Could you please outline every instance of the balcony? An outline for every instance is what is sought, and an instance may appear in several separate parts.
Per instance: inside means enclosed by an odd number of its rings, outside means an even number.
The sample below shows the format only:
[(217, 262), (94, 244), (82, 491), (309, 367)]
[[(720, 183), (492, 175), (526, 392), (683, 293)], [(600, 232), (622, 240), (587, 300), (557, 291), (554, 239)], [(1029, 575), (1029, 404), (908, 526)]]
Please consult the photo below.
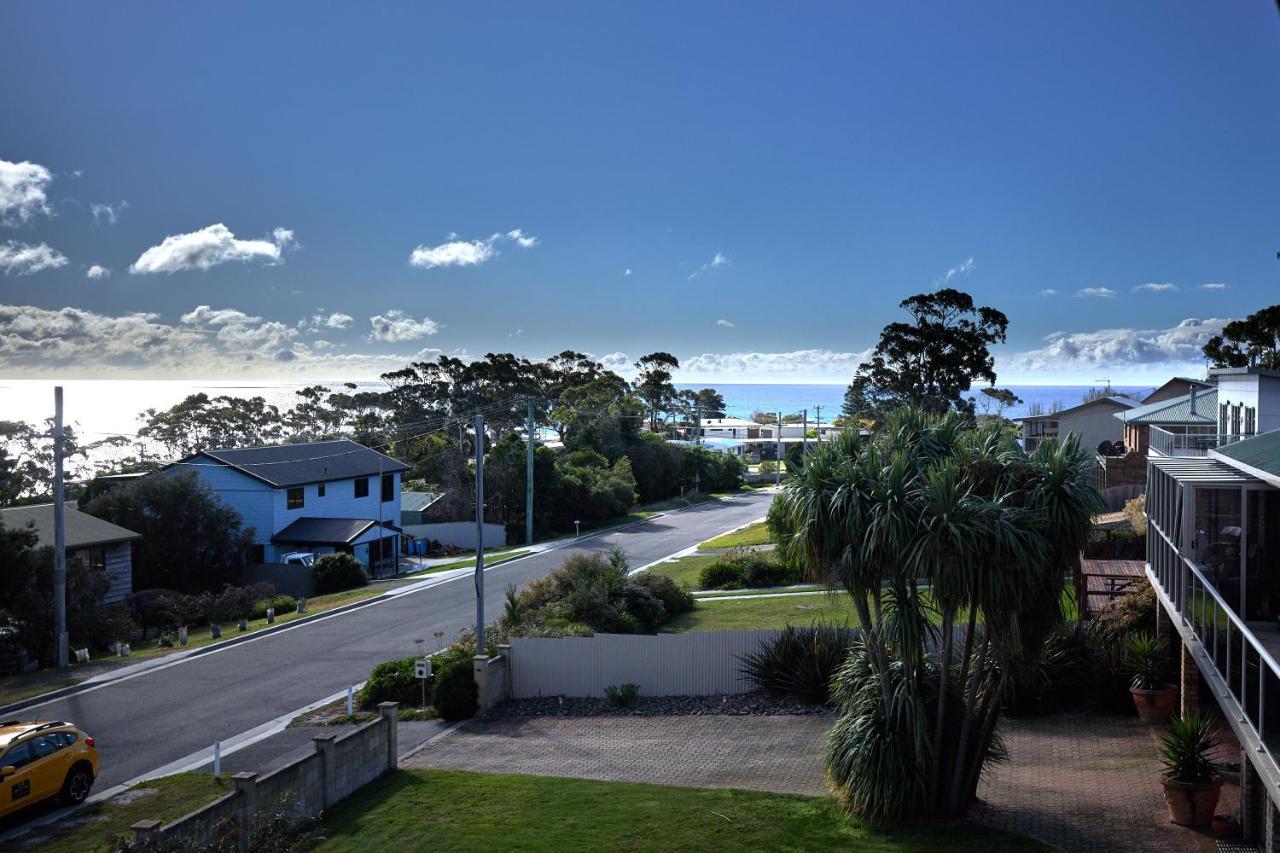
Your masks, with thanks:
[(1149, 454), (1170, 457), (1203, 457), (1208, 455), (1208, 451), (1252, 436), (1252, 434), (1225, 434), (1187, 431), (1175, 432), (1152, 425), (1149, 429)]

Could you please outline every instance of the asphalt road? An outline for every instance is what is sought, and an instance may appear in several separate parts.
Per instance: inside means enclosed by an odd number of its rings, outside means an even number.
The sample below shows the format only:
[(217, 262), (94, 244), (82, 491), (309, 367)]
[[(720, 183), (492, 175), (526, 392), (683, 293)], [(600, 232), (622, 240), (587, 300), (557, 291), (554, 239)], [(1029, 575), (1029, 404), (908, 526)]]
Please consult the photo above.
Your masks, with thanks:
[[(101, 771), (94, 790), (100, 791), (184, 758), (218, 740), (225, 741), (365, 679), (373, 666), (381, 661), (415, 654), (415, 638), (431, 639), (436, 630), (451, 639), (475, 621), (474, 579), (466, 577), (304, 625), (23, 710), (22, 718), (70, 720), (94, 736), (101, 755)], [(648, 521), (494, 567), (486, 572), (486, 616), (491, 620), (501, 613), (505, 587), (545, 575), (574, 551), (597, 552), (621, 545), (636, 567), (660, 559), (764, 515), (772, 494), (746, 493), (719, 501), (704, 503)]]

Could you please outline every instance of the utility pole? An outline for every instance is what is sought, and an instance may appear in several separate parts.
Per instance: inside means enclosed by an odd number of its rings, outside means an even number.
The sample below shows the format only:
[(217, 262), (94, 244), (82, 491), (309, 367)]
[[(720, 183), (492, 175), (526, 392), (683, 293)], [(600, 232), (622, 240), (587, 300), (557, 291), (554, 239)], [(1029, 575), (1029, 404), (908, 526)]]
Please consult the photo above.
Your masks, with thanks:
[(68, 666), (68, 649), (69, 643), (66, 620), (66, 569), (63, 468), (64, 462), (63, 405), (63, 388), (57, 385), (54, 390), (55, 402), (54, 443), (54, 480), (53, 484), (54, 504), (54, 623), (56, 658), (55, 664), (59, 669)]
[(476, 563), (475, 574), (477, 655), (484, 655), (484, 556), (483, 539), (484, 517), (483, 449), (484, 441), (484, 415), (477, 414), (474, 419), (475, 441), (476, 538)]
[(822, 442), (821, 423), (821, 419), (820, 415), (821, 411), (821, 406), (815, 406), (816, 413), (815, 420), (815, 426), (817, 437), (817, 442), (820, 446)]
[[(696, 445), (700, 448), (702, 444), (701, 437), (701, 429), (700, 425), (701, 421), (701, 412), (700, 408), (695, 408), (694, 413), (694, 433)], [(700, 467), (695, 467), (695, 479), (694, 488), (695, 494), (700, 493)]]
[(807, 443), (808, 421), (808, 410), (804, 408), (802, 418), (802, 452), (801, 457), (802, 463), (807, 460)]
[(533, 544), (533, 521), (534, 477), (535, 442), (534, 433), (534, 403), (531, 397), (527, 402), (527, 442), (526, 465), (526, 544)]
[(775, 433), (776, 447), (775, 486), (780, 485), (780, 480), (781, 468), (783, 461), (781, 436), (782, 418), (782, 414), (779, 410), (777, 414), (777, 420)]

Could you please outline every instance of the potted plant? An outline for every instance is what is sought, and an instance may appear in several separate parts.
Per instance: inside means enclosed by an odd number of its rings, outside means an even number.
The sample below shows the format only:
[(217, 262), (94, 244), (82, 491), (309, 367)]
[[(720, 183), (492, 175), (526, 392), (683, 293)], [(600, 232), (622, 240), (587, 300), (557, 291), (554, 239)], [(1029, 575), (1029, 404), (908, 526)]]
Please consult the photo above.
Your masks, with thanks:
[(1223, 780), (1216, 772), (1208, 753), (1215, 746), (1210, 719), (1197, 713), (1172, 718), (1160, 742), (1160, 757), (1165, 770), (1162, 776), (1164, 796), (1173, 823), (1186, 826), (1206, 826), (1212, 823)]
[(1151, 632), (1138, 632), (1127, 637), (1124, 651), (1123, 666), (1130, 675), (1130, 692), (1140, 719), (1147, 723), (1162, 724), (1168, 721), (1176, 706), (1178, 690), (1176, 685), (1168, 683), (1169, 661), (1163, 643)]

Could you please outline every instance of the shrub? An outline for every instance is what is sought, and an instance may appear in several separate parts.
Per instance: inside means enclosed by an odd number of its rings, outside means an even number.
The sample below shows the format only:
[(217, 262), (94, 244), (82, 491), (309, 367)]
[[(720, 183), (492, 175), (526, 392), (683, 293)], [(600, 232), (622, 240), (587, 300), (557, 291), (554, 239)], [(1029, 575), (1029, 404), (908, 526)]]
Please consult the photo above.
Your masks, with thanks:
[(806, 628), (788, 626), (771, 639), (763, 643), (760, 651), (740, 657), (741, 671), (768, 693), (794, 698), (812, 704), (828, 704), (833, 700), (832, 679), (847, 658), (856, 633), (851, 629), (819, 623)]
[(1136, 588), (1112, 601), (1105, 609), (1092, 620), (1093, 629), (1104, 646), (1118, 648), (1128, 635), (1138, 631), (1155, 632), (1157, 603), (1154, 589), (1149, 583), (1139, 582)]
[(1055, 712), (1089, 698), (1093, 690), (1105, 681), (1098, 678), (1100, 659), (1092, 643), (1088, 622), (1073, 621), (1054, 629), (1046, 638), (1036, 660), (1015, 668), (1007, 682), (1004, 704), (1005, 711), (1013, 716)]
[(287, 595), (279, 595), (269, 598), (261, 599), (254, 603), (249, 619), (260, 620), (266, 618), (266, 611), (268, 607), (274, 608), (275, 614), (278, 616), (296, 611), (296, 599)]
[(1205, 784), (1217, 777), (1210, 755), (1216, 745), (1211, 718), (1196, 712), (1171, 719), (1167, 730), (1161, 737), (1159, 750), (1165, 778), (1170, 781), (1192, 784)]
[[(421, 703), (423, 694), (423, 681), (415, 676), (416, 656), (383, 662), (375, 666), (358, 696), (359, 707), (367, 709), (373, 708), (380, 702), (398, 702), (404, 707), (416, 707)], [(432, 701), (431, 686), (428, 682), (427, 700)]]
[(778, 472), (778, 463), (776, 460), (768, 459), (760, 462), (758, 469), (760, 474), (772, 474)]
[(1140, 495), (1124, 503), (1123, 511), (1130, 526), (1135, 534), (1145, 536), (1147, 532), (1147, 517), (1145, 511), (1145, 495)]
[(667, 619), (677, 615), (691, 611), (695, 605), (693, 596), (687, 588), (677, 583), (668, 576), (646, 571), (628, 579), (628, 584), (648, 590), (651, 594), (661, 601), (665, 610)]
[(626, 683), (621, 685), (608, 685), (605, 690), (605, 697), (607, 704), (614, 708), (625, 709), (633, 708), (639, 702), (639, 686), (633, 683)]
[(363, 566), (353, 555), (345, 553), (333, 553), (319, 556), (313, 564), (313, 585), (315, 594), (320, 595), (338, 592), (367, 585), (369, 580)]
[(743, 582), (747, 588), (759, 588), (789, 585), (799, 582), (798, 572), (773, 559), (765, 558), (748, 561), (743, 573)]
[(1139, 632), (1129, 636), (1125, 642), (1123, 664), (1125, 672), (1131, 676), (1130, 686), (1134, 689), (1143, 690), (1156, 690), (1166, 686), (1168, 679), (1169, 665), (1169, 657), (1163, 644), (1153, 633)]
[(720, 560), (705, 566), (699, 573), (698, 585), (700, 589), (735, 589), (742, 588), (744, 581), (742, 566), (736, 563), (724, 560)]
[(208, 605), (209, 619), (215, 622), (228, 622), (253, 618), (256, 604), (265, 599), (272, 599), (275, 595), (275, 588), (271, 583), (261, 582), (242, 587), (228, 586)]
[(801, 579), (798, 571), (776, 559), (770, 552), (735, 550), (729, 552), (716, 562), (703, 568), (699, 575), (700, 588), (707, 589), (763, 588), (797, 583)]
[(434, 665), (433, 704), (440, 718), (450, 721), (466, 719), (475, 715), (478, 701), (478, 693), (475, 683), (471, 648), (456, 644), (448, 652), (433, 659)]

